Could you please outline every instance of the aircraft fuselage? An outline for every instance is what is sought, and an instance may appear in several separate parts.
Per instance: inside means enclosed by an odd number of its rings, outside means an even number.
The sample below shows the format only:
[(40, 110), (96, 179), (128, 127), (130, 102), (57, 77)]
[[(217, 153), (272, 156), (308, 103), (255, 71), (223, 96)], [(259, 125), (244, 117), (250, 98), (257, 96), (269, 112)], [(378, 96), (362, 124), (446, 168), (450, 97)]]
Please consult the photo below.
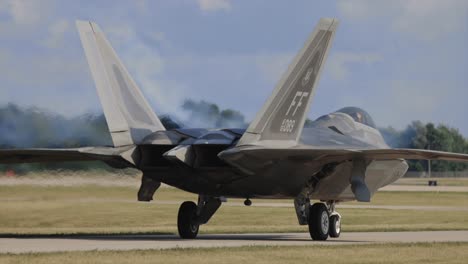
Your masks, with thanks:
[[(193, 129), (189, 131), (164, 131), (163, 134), (150, 136), (153, 143), (166, 143), (164, 144), (148, 144), (140, 146), (143, 163), (141, 168), (145, 176), (150, 177), (157, 181), (194, 193), (215, 196), (250, 198), (258, 197), (265, 198), (294, 198), (303, 190), (305, 186), (312, 185), (310, 194), (312, 198), (322, 200), (353, 200), (354, 196), (350, 186), (352, 162), (346, 161), (335, 164), (329, 164), (319, 159), (313, 162), (294, 157), (289, 160), (277, 160), (267, 154), (260, 157), (248, 157), (243, 163), (250, 163), (251, 170), (247, 172), (229, 165), (216, 155), (222, 151), (234, 147), (244, 131), (240, 129), (213, 130)], [(355, 121), (349, 115), (337, 112), (322, 117), (312, 122), (308, 128), (304, 128), (299, 144), (306, 146), (314, 146), (330, 149), (375, 149), (388, 147), (377, 129)], [(376, 160), (368, 161), (365, 176), (366, 183), (371, 193), (401, 177), (406, 171), (408, 166), (402, 158), (393, 160)], [(178, 138), (173, 135), (182, 133), (191, 134), (184, 138)], [(161, 138), (170, 138), (175, 139), (174, 145), (168, 141), (161, 140)], [(178, 149), (170, 151), (175, 145), (179, 145)], [(378, 177), (366, 177), (371, 174)]]

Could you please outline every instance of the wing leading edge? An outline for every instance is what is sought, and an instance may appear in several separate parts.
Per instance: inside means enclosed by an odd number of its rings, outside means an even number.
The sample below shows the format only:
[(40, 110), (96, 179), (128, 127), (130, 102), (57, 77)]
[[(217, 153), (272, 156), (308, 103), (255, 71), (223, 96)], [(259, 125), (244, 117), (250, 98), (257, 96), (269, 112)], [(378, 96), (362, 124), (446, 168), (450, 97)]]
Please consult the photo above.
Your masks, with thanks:
[(429, 150), (413, 149), (382, 149), (364, 150), (360, 150), (365, 157), (369, 159), (377, 159), (381, 160), (394, 159), (416, 159), (437, 160), (441, 160), (463, 162), (468, 162), (468, 154), (457, 153), (438, 151)]
[(248, 146), (244, 147), (238, 147), (227, 150), (220, 153), (219, 157), (229, 163), (239, 168), (249, 171), (251, 169), (244, 166), (252, 162), (245, 162), (245, 159), (256, 159), (258, 164), (261, 159), (270, 160), (284, 160), (302, 162), (318, 162), (324, 164), (334, 162), (339, 162), (356, 159), (375, 160), (410, 159), (439, 160), (462, 162), (468, 162), (468, 154), (457, 153), (429, 150), (413, 149), (401, 149), (397, 148), (387, 149), (327, 149), (313, 148), (301, 146), (287, 149), (281, 148), (268, 148), (253, 146)]
[(102, 161), (111, 166), (117, 168), (134, 167), (136, 158), (134, 152), (134, 147), (113, 148), (109, 147), (85, 147), (81, 148), (57, 149), (33, 148), (35, 149), (6, 149), (0, 150), (0, 164), (30, 163), (43, 162), (55, 162), (78, 161)]

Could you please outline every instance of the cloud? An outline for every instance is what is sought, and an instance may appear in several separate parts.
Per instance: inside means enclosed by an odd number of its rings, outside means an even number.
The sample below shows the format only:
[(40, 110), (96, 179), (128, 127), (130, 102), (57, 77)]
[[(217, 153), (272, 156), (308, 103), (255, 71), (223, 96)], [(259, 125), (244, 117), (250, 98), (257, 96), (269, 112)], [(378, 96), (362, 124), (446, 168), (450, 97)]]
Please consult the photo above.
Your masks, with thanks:
[(350, 52), (334, 52), (330, 59), (328, 68), (332, 76), (336, 80), (344, 80), (348, 77), (351, 72), (351, 66), (356, 66), (357, 64), (366, 65), (370, 65), (383, 60), (383, 58), (380, 54), (371, 52), (362, 52), (358, 53)]
[(409, 36), (414, 35), (426, 40), (433, 40), (442, 36), (448, 33), (452, 33), (467, 28), (468, 22), (466, 17), (468, 13), (468, 2), (461, 0), (450, 0), (446, 1), (430, 0), (421, 1), (411, 0), (402, 2), (401, 11), (391, 26), (395, 31), (403, 33)]
[(55, 23), (51, 24), (48, 28), (48, 36), (42, 43), (45, 47), (53, 49), (64, 45), (65, 35), (70, 29), (70, 23), (66, 20), (57, 20)]
[(231, 4), (229, 0), (198, 0), (198, 5), (201, 10), (205, 12), (212, 12), (221, 10), (228, 11), (231, 9)]
[(116, 45), (124, 45), (126, 41), (127, 42), (135, 40), (137, 38), (136, 33), (133, 27), (129, 26), (131, 25), (127, 23), (123, 23), (118, 25), (106, 26), (104, 29), (104, 33), (110, 37), (114, 39), (119, 41)]
[[(194, 53), (178, 54), (173, 57), (165, 57), (166, 67), (165, 74), (163, 74), (178, 80), (178, 85), (185, 85), (179, 88), (186, 92), (178, 94), (179, 98), (190, 98), (196, 100), (204, 100), (217, 103), (220, 107), (226, 108), (239, 109), (240, 104), (242, 107), (241, 111), (245, 115), (247, 120), (252, 119), (273, 90), (275, 85), (280, 79), (286, 70), (290, 61), (293, 59), (294, 52), (264, 52), (230, 52), (202, 55)], [(173, 108), (179, 107), (174, 105)]]
[[(46, 53), (33, 56), (24, 56), (12, 55), (0, 56), (0, 78), (3, 87), (1, 91), (6, 92), (6, 96), (0, 96), (0, 104), (5, 104), (10, 102), (14, 102), (23, 106), (38, 106), (49, 110), (68, 115), (73, 115), (86, 112), (90, 110), (95, 110), (99, 105), (97, 101), (97, 96), (90, 77), (86, 71), (87, 67), (84, 58), (79, 58), (80, 54), (64, 56), (60, 54), (53, 54)], [(0, 50), (0, 54), (5, 53)]]
[(67, 83), (79, 81), (78, 73), (83, 71), (84, 67), (83, 61), (77, 60), (72, 56), (55, 56), (47, 54), (30, 57), (23, 57), (7, 55), (0, 59), (0, 63), (1, 79), (3, 83), (10, 83), (19, 86), (39, 87), (54, 86), (65, 86)]
[(337, 8), (341, 15), (348, 20), (358, 22), (385, 22), (393, 32), (401, 33), (408, 37), (413, 37), (425, 40), (432, 40), (440, 38), (448, 33), (452, 33), (467, 28), (467, 22), (466, 17), (468, 13), (468, 2), (461, 0), (448, 0), (444, 1), (434, 0), (427, 0), (423, 1), (417, 0), (371, 1), (373, 0), (360, 0), (348, 1), (342, 0), (337, 3)]
[[(161, 113), (173, 113), (183, 102), (186, 86), (178, 81), (167, 80), (163, 77), (166, 66), (165, 60), (153, 46), (146, 42), (138, 35), (133, 27), (128, 22), (121, 25), (114, 25), (110, 27), (105, 27), (103, 30), (110, 40), (111, 43), (136, 82), (138, 83), (140, 88), (146, 95), (147, 100)], [(161, 32), (153, 37), (162, 41), (165, 33)], [(179, 111), (177, 114), (181, 114)]]
[(56, 7), (55, 0), (0, 0), (0, 35), (4, 38), (0, 44), (0, 48), (10, 45), (15, 42), (22, 43), (17, 46), (34, 45), (38, 44), (44, 47), (54, 47), (58, 46), (51, 44), (56, 40), (58, 44), (63, 40), (58, 31), (61, 28), (53, 28), (48, 26), (61, 22), (63, 27), (63, 21), (53, 15)]
[[(361, 90), (360, 94), (366, 94), (365, 98), (361, 96), (362, 104), (375, 113), (378, 121), (398, 127), (402, 127), (412, 120), (419, 120), (445, 123), (451, 126), (458, 127), (466, 134), (467, 128), (459, 113), (466, 113), (468, 109), (462, 98), (466, 98), (468, 91), (466, 87), (467, 81), (465, 72), (467, 61), (466, 50), (468, 27), (468, 2), (463, 0), (449, 0), (445, 1), (429, 0), (420, 1), (414, 0), (374, 1), (368, 0), (355, 0), (351, 1), (337, 1), (337, 8), (340, 15), (349, 27), (347, 33), (352, 41), (346, 48), (350, 50), (372, 51), (382, 55), (375, 63), (385, 57), (385, 62), (374, 65), (369, 61), (367, 63), (375, 67), (351, 67), (354, 56), (344, 55), (339, 52), (332, 56), (330, 61), (331, 77), (336, 80), (349, 78), (350, 82), (340, 82), (351, 88), (350, 83)], [(343, 89), (344, 96), (350, 94)], [(356, 103), (360, 98), (353, 98)]]
[[(286, 69), (303, 39), (304, 32), (320, 13), (314, 11), (307, 16), (303, 14), (304, 10), (294, 11), (295, 5), (280, 4), (291, 11), (281, 13), (284, 17), (281, 23), (277, 18), (277, 9), (254, 16), (258, 11), (237, 6), (251, 7), (253, 3), (226, 1), (155, 1), (141, 0), (137, 3), (123, 1), (110, 6), (103, 3), (47, 0), (0, 0), (0, 79), (4, 88), (0, 88), (0, 103), (9, 101), (24, 105), (35, 105), (64, 114), (77, 115), (89, 108), (99, 110), (100, 105), (72, 19), (78, 18), (94, 20), (98, 22), (132, 75), (158, 113), (173, 113), (176, 109), (183, 113), (180, 106), (185, 98), (217, 102), (221, 107), (237, 109), (242, 104), (242, 111), (250, 120), (258, 110)], [(336, 6), (343, 23), (324, 69), (318, 94), (324, 96), (314, 101), (313, 112), (323, 113), (345, 105), (356, 104), (386, 117), (381, 122), (393, 124), (407, 121), (403, 109), (410, 111), (412, 102), (406, 98), (400, 101), (398, 97), (407, 93), (413, 96), (426, 92), (423, 99), (446, 108), (436, 110), (446, 114), (457, 112), (462, 119), (467, 110), (466, 104), (460, 102), (466, 91), (466, 36), (467, 1), (415, 1), (411, 0), (379, 1), (361, 0), (339, 1), (322, 4), (329, 11)], [(450, 91), (455, 104), (448, 99), (443, 102), (434, 102), (431, 90), (438, 88), (448, 92), (451, 86), (464, 88)], [(420, 113), (435, 112), (423, 106), (424, 100), (419, 100), (414, 112)], [(219, 33), (219, 23), (229, 27), (229, 35)], [(285, 35), (282, 40), (271, 41), (276, 33)], [(457, 127), (466, 126), (463, 120), (449, 124)], [(228, 12), (229, 16), (217, 17)]]
[(387, 9), (388, 5), (390, 1), (379, 1), (359, 0), (349, 1), (345, 0), (337, 1), (337, 8), (340, 13), (347, 19), (355, 21), (361, 21), (369, 19), (369, 18), (378, 17), (380, 12), (382, 13), (381, 9)]
[(3, 0), (0, 4), (0, 14), (4, 13), (8, 15), (12, 21), (16, 24), (25, 25), (33, 25), (39, 21), (44, 17), (48, 17), (46, 15), (50, 10), (52, 1), (48, 0)]
[(389, 124), (399, 129), (403, 128), (413, 120), (420, 120), (426, 122), (442, 122), (459, 127), (455, 123), (451, 124), (449, 118), (451, 114), (445, 110), (446, 106), (451, 103), (456, 104), (452, 111), (461, 110), (458, 104), (445, 89), (441, 89), (441, 87), (447, 86), (449, 90), (458, 90), (452, 83), (448, 83), (442, 80), (425, 80), (397, 79), (389, 82), (387, 86), (380, 87), (383, 91), (381, 92), (382, 98), (368, 101), (372, 108), (378, 121), (386, 123), (379, 123), (380, 125)]
[(137, 10), (142, 14), (148, 14), (149, 10), (149, 4), (147, 0), (134, 0), (133, 3), (134, 1)]
[(155, 42), (163, 43), (167, 43), (167, 41), (168, 41), (164, 32), (156, 31), (152, 31), (147, 34), (148, 37)]

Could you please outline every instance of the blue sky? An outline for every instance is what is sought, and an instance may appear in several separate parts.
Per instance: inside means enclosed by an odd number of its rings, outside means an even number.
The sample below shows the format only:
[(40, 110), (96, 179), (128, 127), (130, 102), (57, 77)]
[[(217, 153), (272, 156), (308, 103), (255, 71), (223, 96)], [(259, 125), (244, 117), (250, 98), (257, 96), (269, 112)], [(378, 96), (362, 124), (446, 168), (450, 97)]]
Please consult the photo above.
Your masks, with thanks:
[(224, 108), (238, 109), (251, 119), (260, 108), (291, 59), (300, 48), (320, 17), (338, 17), (341, 22), (311, 108), (310, 117), (314, 118), (349, 105), (362, 107), (372, 115), (378, 125), (402, 128), (413, 120), (441, 122), (460, 129), (468, 137), (468, 0), (413, 0), (377, 1), (367, 0), (345, 1), (216, 0), (134, 1), (0, 0), (0, 105), (12, 102), (22, 106), (36, 106), (67, 116), (102, 111), (93, 84), (74, 24), (75, 19), (92, 20), (99, 24), (158, 114), (168, 113), (184, 117), (180, 105), (185, 98), (202, 99), (217, 103)]

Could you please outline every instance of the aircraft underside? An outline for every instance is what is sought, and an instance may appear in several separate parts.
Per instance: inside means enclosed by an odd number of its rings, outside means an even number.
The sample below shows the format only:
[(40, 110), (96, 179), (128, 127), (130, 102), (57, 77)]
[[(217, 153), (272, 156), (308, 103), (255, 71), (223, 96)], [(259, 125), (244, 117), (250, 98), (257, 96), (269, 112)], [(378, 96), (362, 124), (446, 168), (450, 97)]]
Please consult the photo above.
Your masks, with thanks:
[[(340, 201), (357, 200), (352, 190), (350, 181), (353, 162), (348, 161), (338, 164), (331, 170), (322, 175), (321, 166), (310, 167), (301, 171), (294, 170), (297, 165), (293, 163), (288, 165), (283, 163), (265, 168), (253, 175), (247, 175), (229, 166), (195, 169), (183, 167), (177, 168), (162, 168), (143, 171), (144, 176), (154, 180), (192, 193), (218, 197), (235, 198), (289, 199), (297, 197), (305, 188), (309, 188), (309, 198), (324, 201), (331, 200)], [(366, 184), (372, 194), (381, 188), (399, 179), (407, 171), (407, 163), (403, 160), (376, 160), (369, 163), (364, 176)]]

